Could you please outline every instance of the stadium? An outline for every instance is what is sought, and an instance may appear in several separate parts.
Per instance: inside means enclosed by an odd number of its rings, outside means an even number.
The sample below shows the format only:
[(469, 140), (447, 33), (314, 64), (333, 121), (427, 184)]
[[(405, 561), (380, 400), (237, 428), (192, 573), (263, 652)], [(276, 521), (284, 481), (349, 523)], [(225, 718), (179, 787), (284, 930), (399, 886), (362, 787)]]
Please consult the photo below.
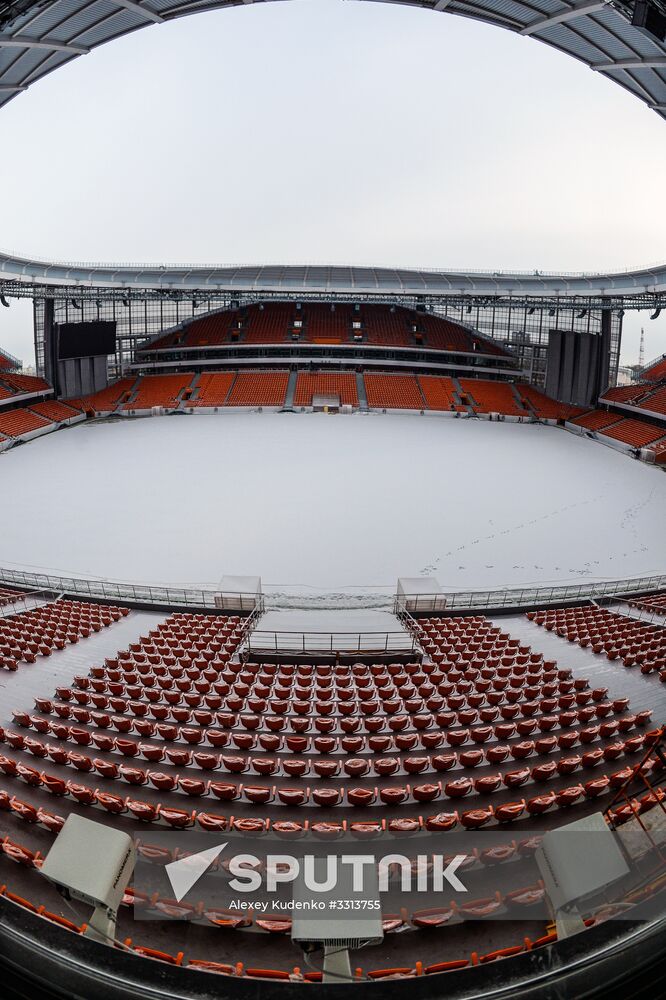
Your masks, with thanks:
[[(458, 271), (343, 265), (80, 264), (0, 252), (0, 313), (24, 299), (32, 307), (35, 371), (0, 346), (0, 507), (5, 523), (0, 561), (0, 964), (10, 997), (255, 997), (414, 991), (422, 997), (650, 996), (664, 959), (666, 790), (666, 354), (638, 365), (629, 381), (620, 378), (623, 325), (628, 314), (666, 309), (666, 265), (612, 272)], [(661, 2), (403, 0), (406, 5), (466, 17), (530, 37), (579, 60), (666, 118), (666, 9)], [(61, 66), (137, 29), (235, 3), (161, 0), (0, 0), (0, 106)]]

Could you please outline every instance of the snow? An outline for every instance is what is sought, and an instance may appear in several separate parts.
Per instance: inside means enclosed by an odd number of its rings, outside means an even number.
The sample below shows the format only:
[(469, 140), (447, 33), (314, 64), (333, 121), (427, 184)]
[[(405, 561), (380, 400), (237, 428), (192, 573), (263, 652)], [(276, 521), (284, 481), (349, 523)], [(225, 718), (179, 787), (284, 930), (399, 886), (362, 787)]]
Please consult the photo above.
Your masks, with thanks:
[(379, 606), (394, 592), (398, 576), (435, 576), (445, 591), (625, 577), (663, 571), (666, 564), (666, 478), (661, 471), (558, 428), (405, 414), (327, 414), (233, 412), (91, 422), (62, 430), (0, 455), (0, 513), (5, 528), (0, 546), (0, 565), (145, 583), (214, 584), (224, 574), (260, 574), (265, 589), (286, 606)]

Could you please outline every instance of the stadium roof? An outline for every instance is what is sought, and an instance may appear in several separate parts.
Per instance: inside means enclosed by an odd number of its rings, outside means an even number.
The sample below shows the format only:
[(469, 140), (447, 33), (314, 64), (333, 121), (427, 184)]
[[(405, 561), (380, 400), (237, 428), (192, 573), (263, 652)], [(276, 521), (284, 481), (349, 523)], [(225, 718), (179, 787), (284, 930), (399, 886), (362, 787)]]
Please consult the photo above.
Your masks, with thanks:
[[(63, 263), (41, 261), (0, 252), (0, 290), (8, 294), (30, 294), (37, 296), (61, 289), (75, 290), (94, 289), (101, 293), (107, 288), (128, 292), (152, 289), (164, 294), (221, 293), (294, 297), (311, 295), (445, 297), (449, 296), (538, 298), (555, 297), (559, 299), (600, 297), (654, 300), (655, 305), (666, 302), (666, 264), (618, 273), (549, 273), (541, 271), (519, 272), (500, 271), (426, 270), (362, 266), (322, 265), (249, 265), (245, 266)], [(648, 307), (651, 302), (642, 301), (642, 308)]]
[[(380, 2), (396, 2), (483, 21), (537, 39), (574, 57), (629, 90), (666, 119), (666, 43), (632, 25), (636, 0), (502, 0), (380, 0)], [(0, 0), (0, 106), (58, 67), (104, 43), (135, 30), (194, 13), (271, 0), (97, 0)], [(657, 16), (666, 13), (666, 0), (647, 0)]]

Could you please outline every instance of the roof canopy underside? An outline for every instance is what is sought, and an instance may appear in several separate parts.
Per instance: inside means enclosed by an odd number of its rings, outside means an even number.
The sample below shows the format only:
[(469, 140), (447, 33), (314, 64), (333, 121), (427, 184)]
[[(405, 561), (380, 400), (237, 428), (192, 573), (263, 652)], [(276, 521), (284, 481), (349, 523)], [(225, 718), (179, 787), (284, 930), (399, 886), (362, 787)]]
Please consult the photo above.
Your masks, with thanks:
[[(633, 0), (576, 0), (570, 3), (559, 0), (378, 0), (403, 4), (477, 19), (542, 41), (580, 60), (628, 90), (666, 119), (666, 44), (646, 35), (631, 25)], [(190, 0), (186, 3), (175, 0), (0, 0), (0, 106), (58, 67), (104, 43), (140, 28), (198, 12), (272, 0)], [(653, 0), (660, 7), (663, 0)]]

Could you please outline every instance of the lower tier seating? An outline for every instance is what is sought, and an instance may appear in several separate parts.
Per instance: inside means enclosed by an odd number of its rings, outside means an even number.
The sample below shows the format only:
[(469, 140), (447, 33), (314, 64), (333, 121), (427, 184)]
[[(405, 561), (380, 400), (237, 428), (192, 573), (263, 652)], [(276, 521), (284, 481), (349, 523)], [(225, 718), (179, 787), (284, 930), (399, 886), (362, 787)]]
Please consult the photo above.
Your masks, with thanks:
[(367, 373), (364, 378), (368, 405), (372, 408), (402, 408), (418, 410), (424, 409), (426, 405), (416, 376), (410, 375), (384, 375)]
[(57, 423), (82, 414), (80, 410), (56, 400), (49, 400), (41, 403), (31, 404), (29, 410), (46, 419)]
[(181, 374), (159, 375), (148, 375), (141, 378), (135, 394), (124, 406), (125, 410), (135, 410), (150, 409), (155, 406), (170, 408), (176, 407), (181, 399), (188, 399), (187, 394), (194, 376), (192, 372)]
[(204, 373), (199, 379), (196, 393), (188, 405), (199, 407), (219, 407), (225, 404), (235, 377), (235, 372), (222, 372), (218, 373)]
[(527, 410), (515, 397), (512, 385), (507, 383), (470, 379), (461, 379), (460, 382), (465, 396), (476, 413), (490, 413), (495, 412), (503, 414), (525, 417), (529, 415)]
[(434, 411), (465, 411), (466, 407), (457, 401), (455, 384), (451, 378), (444, 376), (436, 376), (418, 375), (419, 386), (426, 403), (427, 408)]
[(604, 428), (599, 432), (604, 436), (622, 442), (637, 448), (642, 448), (666, 436), (666, 428), (646, 421), (634, 419), (623, 419), (609, 427)]
[(72, 398), (64, 401), (72, 407), (88, 413), (99, 413), (112, 412), (120, 405), (126, 402), (135, 383), (135, 378), (125, 377), (92, 395), (84, 397)]
[(13, 437), (17, 437), (27, 433), (47, 427), (52, 424), (52, 421), (32, 412), (31, 410), (23, 408), (18, 408), (5, 412), (0, 410), (0, 433), (6, 436)]
[(244, 371), (237, 374), (227, 400), (227, 406), (256, 406), (279, 407), (284, 405), (290, 373), (286, 371)]
[(294, 399), (294, 406), (299, 407), (308, 407), (312, 405), (314, 396), (332, 396), (339, 397), (341, 405), (359, 406), (355, 374), (351, 373), (334, 373), (324, 372), (316, 373), (302, 372), (298, 374)]
[(570, 422), (592, 431), (600, 431), (617, 423), (622, 419), (619, 415), (608, 412), (604, 410), (593, 410), (575, 417)]

